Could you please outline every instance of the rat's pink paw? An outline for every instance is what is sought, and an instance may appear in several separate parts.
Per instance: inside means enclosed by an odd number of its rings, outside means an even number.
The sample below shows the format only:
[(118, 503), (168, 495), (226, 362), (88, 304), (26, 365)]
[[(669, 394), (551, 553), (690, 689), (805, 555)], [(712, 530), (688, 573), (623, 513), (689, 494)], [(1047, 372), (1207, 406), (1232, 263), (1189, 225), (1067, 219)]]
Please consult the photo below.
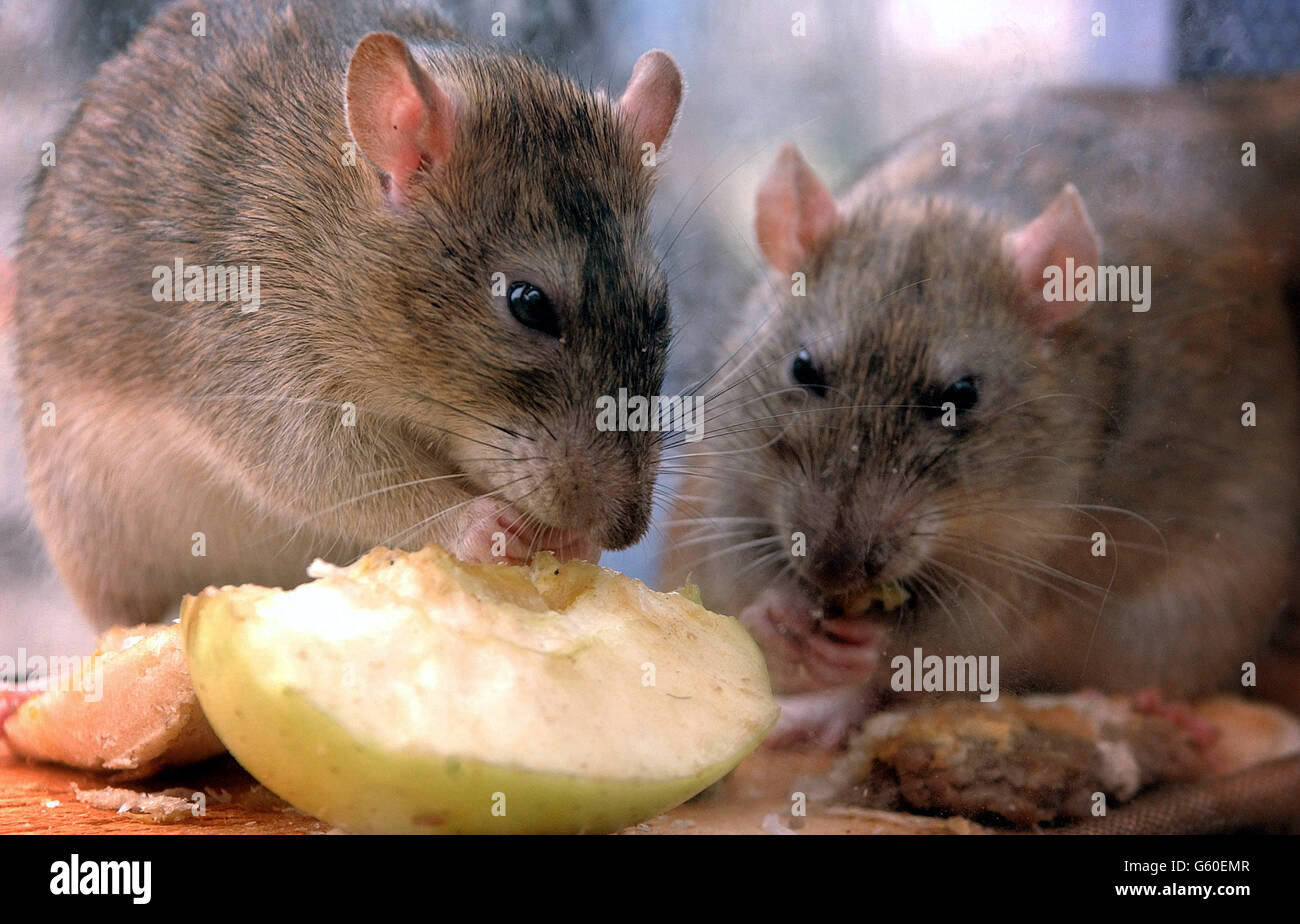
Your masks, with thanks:
[(882, 626), (866, 620), (850, 618), (820, 619), (814, 606), (796, 590), (789, 588), (768, 588), (740, 614), (740, 620), (752, 634), (767, 658), (775, 689), (787, 693), (809, 693), (834, 687), (855, 686), (865, 683), (876, 669), (886, 634)]
[(529, 561), (538, 551), (551, 551), (562, 561), (579, 559), (597, 563), (602, 550), (581, 534), (545, 527), (539, 529), (526, 523), (528, 518), (512, 507), (490, 499), (479, 499), (467, 504), (463, 529), (453, 552), (463, 561), (482, 564), (495, 563), (517, 564)]
[(856, 729), (874, 705), (875, 699), (867, 688), (856, 686), (849, 686), (805, 694), (777, 697), (782, 712), (775, 726), (763, 743), (772, 748), (815, 748), (828, 749), (840, 746), (849, 733)]

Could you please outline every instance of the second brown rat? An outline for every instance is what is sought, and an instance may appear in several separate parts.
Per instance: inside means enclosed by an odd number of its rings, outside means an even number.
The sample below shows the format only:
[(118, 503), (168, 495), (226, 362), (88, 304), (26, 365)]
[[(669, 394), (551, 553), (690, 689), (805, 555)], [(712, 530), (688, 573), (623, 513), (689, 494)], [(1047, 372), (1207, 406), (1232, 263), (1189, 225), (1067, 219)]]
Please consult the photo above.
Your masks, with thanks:
[[(670, 582), (693, 573), (710, 607), (740, 615), (764, 648), (778, 690), (810, 694), (782, 717), (788, 738), (803, 730), (833, 742), (865, 706), (864, 689), (888, 685), (895, 654), (999, 656), (1002, 690), (1153, 687), (1177, 696), (1243, 683), (1287, 597), (1297, 549), (1297, 386), (1295, 337), (1288, 309), (1299, 267), (1300, 92), (1289, 85), (1230, 85), (1149, 93), (1051, 93), (941, 121), (898, 147), (838, 202), (792, 146), (782, 152), (758, 195), (756, 228), (770, 277), (752, 293), (707, 393), (706, 437), (683, 454), (696, 473), (685, 480), (665, 569)], [(1083, 265), (1151, 268), (1146, 303), (1049, 299), (1043, 270)], [(881, 586), (902, 586), (909, 599), (897, 610), (854, 611)]]
[[(667, 286), (650, 241), (648, 214), (656, 160), (673, 124), (682, 92), (681, 73), (663, 51), (644, 54), (617, 100), (589, 90), (521, 55), (466, 44), (437, 14), (409, 3), (211, 1), (169, 5), (96, 75), (34, 193), (17, 262), (16, 335), (29, 484), (35, 515), (62, 578), (97, 625), (157, 620), (187, 592), (222, 583), (297, 584), (314, 556), (343, 562), (380, 543), (412, 548), (436, 540), (469, 560), (519, 559), (542, 547), (586, 557), (634, 543), (646, 530), (658, 457), (657, 434), (596, 431), (596, 397), (622, 389), (654, 395), (662, 384), (669, 334)], [(244, 273), (239, 297), (203, 281), (231, 267)], [(196, 266), (200, 274), (192, 297), (181, 281)]]

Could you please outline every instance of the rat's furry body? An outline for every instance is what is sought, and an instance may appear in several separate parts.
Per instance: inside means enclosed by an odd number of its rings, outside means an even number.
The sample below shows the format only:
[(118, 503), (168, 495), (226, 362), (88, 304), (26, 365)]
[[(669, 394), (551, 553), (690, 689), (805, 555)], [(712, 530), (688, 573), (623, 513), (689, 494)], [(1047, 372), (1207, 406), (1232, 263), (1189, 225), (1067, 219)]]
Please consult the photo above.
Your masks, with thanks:
[[(764, 644), (778, 684), (792, 691), (824, 690), (889, 679), (888, 658), (920, 646), (926, 654), (1000, 655), (1004, 688), (1149, 687), (1184, 696), (1239, 682), (1244, 661), (1260, 659), (1296, 566), (1298, 411), (1293, 297), (1300, 274), (1300, 94), (1293, 83), (1150, 93), (1050, 93), (940, 121), (881, 159), (837, 206), (840, 219), (806, 257), (807, 296), (792, 295), (789, 278), (777, 275), (751, 294), (715, 382), (726, 395), (709, 419), (696, 477), (686, 479), (665, 580), (693, 573), (710, 607), (742, 615)], [(1135, 314), (1126, 303), (1096, 302), (1042, 336), (1027, 320), (1026, 291), (1006, 255), (1006, 234), (1039, 213), (1068, 183), (1076, 186), (1101, 238), (1101, 264), (1152, 266), (1151, 310)], [(856, 655), (849, 636), (825, 634), (830, 603), (884, 580), (901, 580), (912, 600), (885, 620), (889, 638)], [(941, 427), (929, 412), (945, 385), (966, 374), (979, 381), (978, 402), (954, 427)], [(791, 379), (791, 358), (805, 347), (829, 386), (821, 397)], [(1259, 166), (1242, 166), (1242, 142), (1255, 143)], [(806, 535), (806, 556), (790, 554), (795, 531)], [(955, 142), (956, 166), (943, 166), (944, 142)], [(1254, 405), (1256, 427), (1242, 426), (1246, 402)], [(1096, 532), (1106, 536), (1106, 555), (1093, 556)]]
[[(662, 383), (669, 334), (665, 282), (649, 240), (647, 207), (654, 175), (619, 104), (520, 56), (465, 45), (438, 16), (399, 4), (295, 0), (290, 4), (218, 2), (170, 5), (95, 77), (36, 189), (18, 261), (17, 339), (29, 481), (34, 511), (59, 571), (96, 624), (155, 620), (184, 593), (222, 582), (294, 586), (315, 555), (345, 562), (380, 542), (415, 548), (432, 539), (455, 549), (476, 497), (488, 498), (537, 531), (570, 529), (606, 549), (627, 546), (645, 532), (658, 455), (657, 434), (595, 433), (595, 397), (622, 388), (653, 395)], [(343, 97), (350, 58), (362, 37), (376, 31), (398, 35), (456, 105), (451, 158), (390, 177), (352, 147)], [(184, 265), (260, 267), (260, 305), (154, 301), (152, 268)], [(497, 273), (538, 283), (549, 291), (563, 322), (563, 338), (550, 339), (515, 322), (492, 287)], [(207, 36), (191, 35), (192, 13), (207, 15)], [(389, 197), (401, 177), (409, 181), (397, 206)]]

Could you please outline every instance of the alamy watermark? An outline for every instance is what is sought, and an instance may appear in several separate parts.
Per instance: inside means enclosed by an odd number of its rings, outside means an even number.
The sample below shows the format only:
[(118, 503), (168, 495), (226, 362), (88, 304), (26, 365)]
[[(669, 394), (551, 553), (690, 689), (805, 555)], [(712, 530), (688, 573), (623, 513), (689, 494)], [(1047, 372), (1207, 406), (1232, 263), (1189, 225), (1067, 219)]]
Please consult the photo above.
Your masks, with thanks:
[(1045, 301), (1096, 301), (1129, 302), (1134, 312), (1146, 312), (1150, 309), (1152, 268), (1148, 265), (1106, 266), (1075, 265), (1073, 258), (1066, 258), (1064, 267), (1050, 264), (1043, 269), (1043, 297)]
[(700, 396), (672, 395), (657, 395), (653, 396), (629, 395), (627, 388), (619, 388), (617, 396), (603, 395), (596, 399), (597, 416), (596, 427), (603, 432), (615, 431), (628, 432), (683, 432), (688, 443), (702, 440), (704, 425), (704, 398)]
[(129, 896), (134, 904), (148, 904), (151, 899), (152, 860), (83, 860), (74, 852), (68, 860), (55, 861), (50, 867), (50, 893), (54, 895), (116, 895)]
[(890, 681), (892, 689), (897, 692), (979, 692), (981, 702), (995, 702), (999, 696), (999, 656), (924, 655), (920, 647), (913, 649), (913, 656), (899, 654), (892, 658), (890, 664), (894, 671)]
[(241, 303), (241, 314), (256, 311), (260, 306), (260, 265), (213, 265), (185, 264), (178, 256), (172, 265), (158, 265), (153, 268), (152, 277), (155, 281), (152, 291), (153, 299), (158, 302), (220, 302), (237, 301)]
[(0, 654), (0, 682), (20, 692), (38, 692), (55, 691), (81, 693), (87, 702), (99, 702), (103, 693), (103, 666), (100, 658), (95, 656), (53, 656), (29, 655), (25, 648), (18, 648), (16, 657)]

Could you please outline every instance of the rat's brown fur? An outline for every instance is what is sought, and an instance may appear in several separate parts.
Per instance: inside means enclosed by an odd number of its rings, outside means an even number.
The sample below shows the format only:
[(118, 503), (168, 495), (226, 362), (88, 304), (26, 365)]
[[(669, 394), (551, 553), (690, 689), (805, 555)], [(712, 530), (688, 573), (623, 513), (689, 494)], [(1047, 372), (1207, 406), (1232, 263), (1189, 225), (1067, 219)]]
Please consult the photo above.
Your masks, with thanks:
[[(1289, 85), (1141, 94), (1051, 94), (950, 119), (920, 133), (871, 170), (842, 203), (843, 223), (808, 265), (807, 297), (791, 296), (789, 280), (775, 278), (752, 294), (715, 384), (705, 441), (691, 447), (698, 473), (685, 481), (664, 577), (671, 582), (692, 571), (710, 607), (738, 615), (767, 587), (789, 583), (818, 605), (883, 578), (903, 580), (913, 598), (900, 614), (887, 653), (1001, 654), (1003, 687), (1146, 687), (1189, 695), (1238, 681), (1243, 661), (1260, 659), (1296, 561), (1298, 416), (1295, 342), (1285, 302), (1300, 262), (1297, 184), (1300, 94)], [(1101, 235), (1101, 263), (1153, 266), (1152, 308), (1138, 315), (1125, 304), (1098, 302), (1043, 340), (1025, 322), (1022, 290), (1001, 248), (1002, 236), (1040, 212), (1067, 183), (1076, 184)], [(946, 383), (971, 372), (980, 377), (980, 401), (956, 431), (937, 426), (922, 411)], [(820, 399), (791, 380), (791, 358), (805, 345), (823, 369), (831, 389)], [(1241, 142), (1256, 142), (1260, 166), (1241, 166)], [(791, 533), (807, 534), (807, 557), (791, 557)], [(939, 164), (944, 141), (956, 142), (958, 167)], [(1108, 534), (1108, 556), (1092, 557), (1092, 534)], [(1242, 403), (1257, 405), (1258, 427), (1242, 427)]]
[[(646, 529), (658, 451), (655, 434), (595, 432), (595, 397), (622, 388), (653, 395), (661, 386), (668, 339), (666, 285), (648, 239), (648, 205), (652, 176), (614, 103), (520, 56), (467, 46), (436, 16), (395, 4), (294, 0), (290, 3), (208, 2), (169, 6), (97, 75), (58, 145), (58, 166), (42, 173), (27, 219), (18, 265), (17, 337), (29, 480), (35, 512), (59, 571), (87, 612), (100, 624), (155, 620), (184, 593), (227, 582), (298, 584), (312, 556), (346, 560), (383, 541), (410, 547), (456, 535), (455, 511), (481, 493), (512, 502), (537, 524), (588, 531), (602, 547), (626, 547)], [(458, 101), (455, 152), (448, 163), (421, 175), (408, 209), (389, 208), (382, 179), (363, 157), (345, 167), (344, 78), (353, 47), (371, 30), (397, 33)], [(261, 266), (261, 310), (241, 314), (240, 305), (153, 301), (151, 269), (178, 258), (187, 264)], [(488, 292), (493, 272), (527, 274), (550, 293), (564, 321), (564, 341), (548, 340), (514, 322)], [(207, 13), (208, 37), (190, 35), (192, 12)], [(190, 554), (195, 531), (206, 535), (206, 557)], [(357, 406), (356, 427), (342, 426), (345, 401)], [(46, 402), (54, 406), (56, 425), (41, 426)]]

